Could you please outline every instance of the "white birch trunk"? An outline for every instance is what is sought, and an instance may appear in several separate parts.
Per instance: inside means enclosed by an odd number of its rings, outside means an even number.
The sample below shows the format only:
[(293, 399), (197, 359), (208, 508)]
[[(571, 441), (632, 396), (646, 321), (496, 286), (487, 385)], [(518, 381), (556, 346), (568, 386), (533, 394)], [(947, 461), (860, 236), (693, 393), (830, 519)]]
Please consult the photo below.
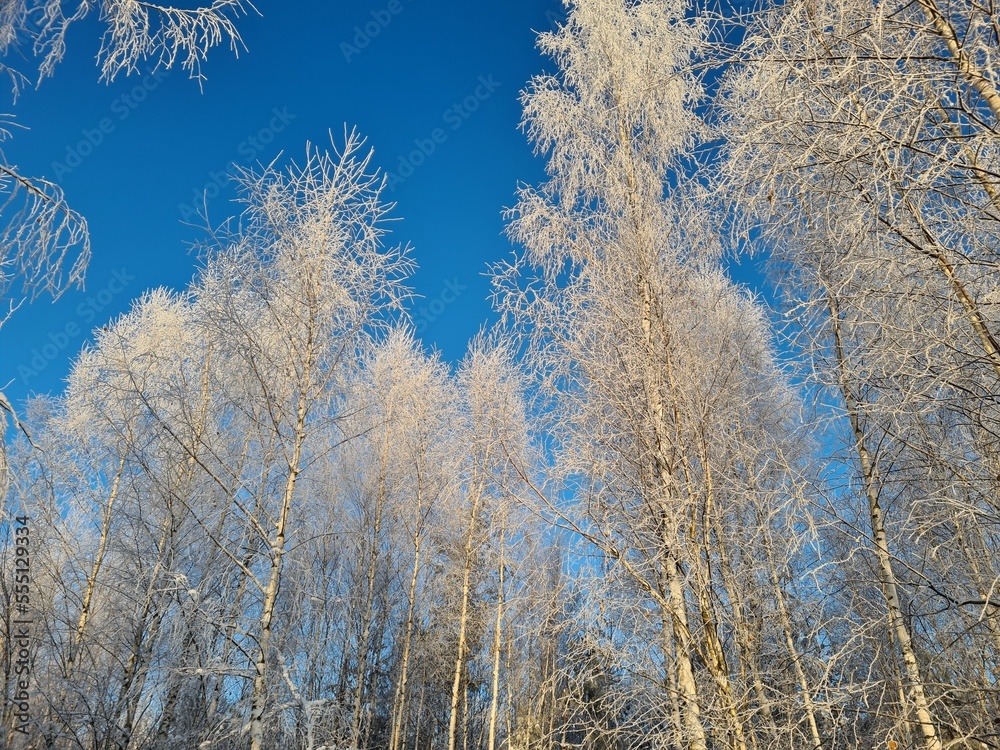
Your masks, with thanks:
[(846, 357), (841, 336), (839, 308), (833, 294), (828, 292), (828, 304), (835, 345), (840, 388), (855, 441), (855, 449), (859, 460), (864, 490), (868, 505), (871, 535), (883, 592), (885, 598), (889, 625), (899, 648), (907, 681), (906, 695), (913, 708), (926, 750), (942, 750), (943, 745), (933, 719), (909, 631), (903, 617), (897, 589), (897, 580), (893, 568), (879, 495), (875, 467), (868, 449), (867, 440), (861, 421), (859, 407), (852, 390), (846, 368)]

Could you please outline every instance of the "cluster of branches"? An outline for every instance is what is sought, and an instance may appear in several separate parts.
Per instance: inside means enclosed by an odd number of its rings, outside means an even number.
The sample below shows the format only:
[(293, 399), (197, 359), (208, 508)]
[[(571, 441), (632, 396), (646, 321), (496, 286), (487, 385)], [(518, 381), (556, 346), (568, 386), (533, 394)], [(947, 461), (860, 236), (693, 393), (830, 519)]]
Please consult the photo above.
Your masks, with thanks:
[[(535, 78), (523, 94), (525, 130), (547, 160), (548, 180), (520, 191), (508, 225), (520, 252), (493, 270), (500, 326), (474, 342), (455, 372), (424, 352), (404, 327), (408, 252), (386, 247), (381, 186), (353, 133), (333, 155), (311, 149), (303, 166), (243, 176), (247, 209), (237, 228), (220, 230), (206, 249), (204, 270), (184, 295), (150, 292), (79, 357), (64, 396), (34, 402), (27, 417), (35, 439), (14, 444), (11, 501), (33, 519), (33, 719), (19, 736), (11, 537), (6, 540), (0, 619), (0, 709), (8, 743), (61, 748), (274, 748), (586, 750), (1000, 749), (1000, 376), (998, 251), (1000, 26), (991, 7), (958, 0), (791, 0), (723, 20), (677, 0), (572, 0), (565, 25), (538, 38), (556, 73)], [(727, 252), (767, 255), (781, 319), (726, 275)]]
[[(255, 8), (248, 0), (214, 0), (210, 5), (187, 9), (130, 0), (64, 2), (60, 0), (0, 0), (0, 73), (8, 79), (13, 100), (24, 85), (50, 77), (65, 55), (68, 28), (96, 11), (105, 29), (97, 56), (102, 79), (109, 82), (121, 75), (137, 72), (142, 64), (154, 71), (178, 65), (194, 79), (203, 79), (201, 66), (212, 47), (227, 43), (235, 54), (242, 44), (235, 22), (238, 17)], [(0, 305), (0, 327), (21, 303), (42, 293), (58, 296), (70, 286), (82, 284), (91, 250), (86, 220), (72, 208), (59, 185), (25, 174), (0, 150)], [(0, 115), (0, 143), (10, 140), (14, 119), (12, 114)], [(7, 63), (12, 57), (37, 66), (37, 71), (23, 70)]]

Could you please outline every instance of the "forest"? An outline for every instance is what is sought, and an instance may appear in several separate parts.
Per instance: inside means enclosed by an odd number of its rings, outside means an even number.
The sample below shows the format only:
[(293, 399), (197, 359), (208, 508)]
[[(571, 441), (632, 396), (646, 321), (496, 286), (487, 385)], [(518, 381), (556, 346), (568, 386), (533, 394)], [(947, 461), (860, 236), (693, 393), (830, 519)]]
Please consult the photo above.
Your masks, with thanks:
[[(992, 0), (781, 0), (737, 8), (669, 0), (565, 0), (565, 19), (536, 38), (550, 70), (522, 83), (523, 132), (545, 164), (545, 181), (520, 186), (505, 217), (512, 253), (489, 267), (496, 316), (454, 364), (427, 348), (414, 330), (409, 282), (420, 256), (390, 231), (393, 203), (363, 135), (349, 127), (301, 157), (241, 171), (241, 214), (206, 234), (189, 287), (146, 291), (77, 354), (64, 391), (0, 410), (0, 747), (21, 750), (995, 750), (1000, 743), (1000, 16)], [(195, 11), (129, 0), (0, 2), (0, 45), (5, 52), (33, 13), (40, 75), (50, 75), (63, 53), (66, 28), (93, 10), (107, 26), (99, 61), (102, 76), (128, 75), (147, 57), (196, 75), (211, 47), (235, 43), (248, 2), (216, 0)], [(91, 253), (86, 223), (55, 184), (24, 175), (0, 159), (4, 199), (0, 229), (0, 315), (27, 315), (20, 302), (79, 283)], [(755, 294), (731, 277), (735, 260), (767, 266), (767, 295)]]

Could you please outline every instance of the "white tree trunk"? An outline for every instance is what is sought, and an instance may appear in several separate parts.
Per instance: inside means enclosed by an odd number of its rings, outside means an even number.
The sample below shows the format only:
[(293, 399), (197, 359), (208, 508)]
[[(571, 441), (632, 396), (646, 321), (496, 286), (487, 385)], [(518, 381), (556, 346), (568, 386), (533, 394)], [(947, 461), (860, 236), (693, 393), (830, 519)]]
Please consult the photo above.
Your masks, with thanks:
[[(414, 559), (408, 595), (407, 618), (404, 633), (403, 651), (401, 657), (400, 676), (395, 690), (393, 710), (393, 724), (389, 750), (400, 750), (400, 744), (402, 740), (402, 727), (405, 715), (406, 702), (409, 672), (409, 665), (416, 606), (416, 592), (420, 568), (421, 550), (423, 538), (419, 530), (414, 535)], [(420, 512), (419, 491), (418, 492), (418, 517)]]
[(464, 559), (459, 620), (459, 634), (451, 696), (448, 737), (448, 750), (456, 750), (457, 725), (463, 674), (465, 665), (469, 602), (471, 591), (471, 578), (474, 544), (474, 536), (480, 503), (484, 490), (483, 486), (474, 486), (469, 521), (464, 548)]
[(127, 451), (123, 449), (106, 505), (103, 510), (99, 543), (90, 571), (87, 577), (81, 610), (71, 644), (66, 667), (66, 678), (72, 679), (79, 650), (82, 646), (89, 620), (98, 578), (100, 574), (110, 539), (110, 529), (124, 471)]
[(266, 707), (267, 691), (266, 676), (274, 612), (280, 586), (288, 522), (301, 465), (307, 409), (306, 393), (301, 393), (298, 404), (293, 452), (288, 467), (288, 474), (284, 488), (280, 511), (275, 529), (276, 535), (271, 546), (271, 563), (268, 582), (264, 590), (257, 655), (254, 677), (249, 729), (252, 750), (264, 750), (264, 727), (263, 720)]
[(879, 495), (878, 482), (862, 424), (859, 407), (852, 390), (846, 367), (846, 357), (841, 334), (839, 309), (834, 295), (828, 289), (828, 304), (835, 346), (841, 393), (855, 440), (855, 449), (859, 460), (864, 490), (868, 503), (871, 535), (883, 592), (885, 598), (889, 625), (899, 647), (908, 684), (905, 691), (912, 706), (926, 750), (942, 750), (943, 746), (933, 719), (909, 631), (903, 617), (897, 589), (897, 580), (893, 568)]
[(502, 644), (502, 630), (504, 610), (505, 561), (504, 556), (505, 530), (501, 522), (500, 537), (500, 556), (498, 570), (498, 586), (493, 651), (493, 661), (491, 695), (491, 703), (489, 719), (487, 750), (496, 750), (496, 736), (500, 682), (500, 668)]

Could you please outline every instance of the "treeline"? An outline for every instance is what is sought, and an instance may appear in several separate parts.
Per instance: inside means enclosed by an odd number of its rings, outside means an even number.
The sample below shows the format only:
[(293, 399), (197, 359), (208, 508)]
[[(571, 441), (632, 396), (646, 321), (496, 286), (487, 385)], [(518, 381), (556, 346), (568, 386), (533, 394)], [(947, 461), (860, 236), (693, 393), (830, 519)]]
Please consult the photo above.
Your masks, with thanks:
[[(521, 189), (508, 226), (518, 253), (492, 269), (499, 320), (453, 368), (427, 353), (406, 324), (410, 250), (389, 244), (382, 178), (353, 132), (331, 153), (310, 149), (304, 163), (242, 176), (244, 215), (206, 240), (199, 273), (186, 292), (150, 291), (78, 356), (63, 395), (34, 399), (22, 416), (27, 433), (10, 442), (6, 518), (29, 517), (30, 605), (18, 599), (16, 522), (4, 527), (0, 597), (0, 709), (7, 746), (86, 750), (288, 749), (415, 750), (729, 750), (897, 748), (984, 750), (1000, 747), (1000, 272), (999, 24), (991, 6), (949, 1), (793, 0), (744, 14), (709, 12), (672, 0), (574, 0), (562, 27), (538, 37), (556, 72), (534, 78), (522, 95), (525, 131), (547, 160), (547, 181)], [(731, 280), (726, 269), (735, 254), (767, 256), (777, 313)], [(18, 625), (32, 620), (27, 699)]]

